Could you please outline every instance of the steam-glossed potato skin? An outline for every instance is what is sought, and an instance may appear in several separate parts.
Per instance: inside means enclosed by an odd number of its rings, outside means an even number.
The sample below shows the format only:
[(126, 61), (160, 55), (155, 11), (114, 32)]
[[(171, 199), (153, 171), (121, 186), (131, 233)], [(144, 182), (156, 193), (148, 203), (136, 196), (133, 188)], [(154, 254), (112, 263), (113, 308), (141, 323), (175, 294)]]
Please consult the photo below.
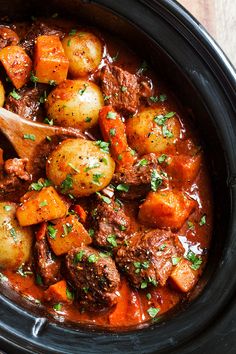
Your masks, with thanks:
[(46, 104), (47, 116), (51, 119), (53, 119), (54, 124), (67, 127), (72, 127), (77, 128), (83, 131), (96, 125), (98, 120), (99, 110), (103, 107), (104, 103), (102, 93), (99, 87), (94, 83), (84, 80), (66, 80), (58, 85), (48, 96)]
[(62, 43), (66, 55), (69, 60), (69, 72), (73, 78), (77, 78), (85, 76), (96, 70), (100, 63), (102, 59), (103, 55), (103, 45), (100, 39), (92, 33), (79, 31), (70, 31), (72, 32), (63, 38)]
[(49, 158), (47, 164), (47, 177), (60, 189), (62, 193), (71, 194), (76, 197), (88, 196), (103, 189), (110, 183), (115, 169), (115, 165), (114, 161), (108, 152), (104, 152), (95, 141), (90, 141), (82, 139), (67, 139), (60, 144), (52, 153)]
[[(165, 120), (165, 123), (161, 124), (164, 121), (156, 117), (164, 116), (171, 112), (164, 108), (160, 106), (159, 107), (147, 108), (144, 109), (138, 114), (127, 121), (126, 131), (128, 139), (128, 142), (132, 148), (142, 155), (150, 153), (166, 153), (175, 152), (175, 144), (179, 139), (181, 135), (181, 126), (179, 121), (177, 117), (173, 111), (173, 116)], [(167, 129), (169, 132), (168, 134)]]
[(21, 227), (18, 222), (15, 215), (16, 208), (16, 204), (8, 202), (1, 202), (0, 205), (0, 263), (0, 269), (9, 269), (16, 270), (22, 263), (26, 263), (29, 259), (31, 254), (31, 249), (33, 238), (33, 234), (31, 228), (27, 227)]

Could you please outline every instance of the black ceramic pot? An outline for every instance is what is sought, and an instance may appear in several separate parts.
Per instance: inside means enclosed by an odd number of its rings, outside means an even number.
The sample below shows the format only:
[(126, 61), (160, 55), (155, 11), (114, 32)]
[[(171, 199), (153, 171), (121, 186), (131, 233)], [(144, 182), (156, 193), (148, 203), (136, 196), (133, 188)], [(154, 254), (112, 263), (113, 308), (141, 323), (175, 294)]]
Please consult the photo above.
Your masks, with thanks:
[(101, 353), (105, 354), (118, 353), (128, 354), (165, 353), (236, 353), (236, 339), (234, 335), (236, 328), (236, 303), (235, 299), (236, 287), (236, 123), (236, 76), (232, 66), (219, 48), (198, 22), (191, 17), (184, 9), (173, 0), (98, 0), (94, 1), (62, 0), (40, 1), (0, 0), (0, 15), (7, 15), (20, 18), (31, 15), (58, 13), (78, 18), (83, 17), (89, 22), (117, 34), (128, 42), (164, 76), (169, 85), (173, 86), (181, 101), (193, 109), (195, 119), (208, 155), (214, 190), (215, 218), (213, 241), (208, 265), (200, 284), (203, 290), (188, 306), (171, 317), (148, 328), (127, 332), (111, 333), (85, 329), (73, 329), (48, 322), (38, 314), (28, 310), (24, 304), (18, 305), (4, 295), (0, 295), (0, 348), (8, 353)]

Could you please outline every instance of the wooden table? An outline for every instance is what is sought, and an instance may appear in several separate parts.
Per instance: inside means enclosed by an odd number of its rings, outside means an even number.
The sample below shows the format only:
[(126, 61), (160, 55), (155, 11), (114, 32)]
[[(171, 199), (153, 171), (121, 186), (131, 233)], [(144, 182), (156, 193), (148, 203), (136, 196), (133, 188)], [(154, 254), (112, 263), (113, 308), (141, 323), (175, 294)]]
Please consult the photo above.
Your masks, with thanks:
[(232, 63), (236, 68), (236, 0), (177, 0), (182, 4), (207, 30), (221, 47)]

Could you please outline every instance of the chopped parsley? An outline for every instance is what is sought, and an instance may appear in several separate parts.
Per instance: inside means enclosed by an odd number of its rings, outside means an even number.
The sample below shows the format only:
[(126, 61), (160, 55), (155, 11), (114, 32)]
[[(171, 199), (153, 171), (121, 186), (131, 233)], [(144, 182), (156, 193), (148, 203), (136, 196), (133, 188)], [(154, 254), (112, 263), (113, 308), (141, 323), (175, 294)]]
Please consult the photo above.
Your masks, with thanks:
[(36, 84), (39, 80), (38, 77), (37, 78), (31, 70), (30, 80), (34, 83)]
[(206, 224), (206, 215), (204, 214), (201, 218), (199, 224), (201, 226), (202, 226)]
[(19, 100), (21, 99), (21, 95), (17, 93), (15, 89), (14, 88), (12, 92), (10, 92), (10, 97), (11, 95), (14, 99)]
[(67, 42), (67, 46), (70, 46), (71, 44), (71, 40), (70, 38)]
[(41, 97), (40, 95), (39, 101), (41, 104), (45, 103), (47, 99), (47, 93), (44, 89), (43, 95)]
[(196, 255), (194, 252), (190, 251), (189, 251), (186, 257), (192, 264), (191, 267), (192, 269), (197, 270), (199, 269), (201, 264), (202, 264), (202, 259), (201, 257)]
[(99, 163), (96, 163), (92, 164), (88, 166), (83, 170), (86, 172), (87, 172), (92, 169), (99, 167), (101, 165)]
[(151, 299), (151, 295), (152, 294), (148, 293), (147, 292), (146, 297), (149, 301)]
[(127, 87), (125, 86), (121, 86), (120, 90), (122, 91), (120, 92), (124, 92), (123, 93), (127, 91)]
[(155, 316), (158, 314), (160, 310), (159, 308), (151, 307), (147, 310), (147, 312), (151, 318), (157, 317)]
[(73, 300), (74, 298), (74, 293), (72, 292), (67, 288), (66, 289), (66, 295), (69, 300)]
[(73, 188), (73, 180), (71, 175), (69, 173), (66, 177), (66, 178), (61, 184), (61, 192), (64, 193), (68, 192), (69, 190)]
[(151, 174), (151, 189), (156, 192), (161, 184), (162, 184), (163, 180), (161, 176), (158, 172), (157, 170), (153, 170)]
[(108, 236), (107, 239), (106, 239), (109, 244), (113, 246), (111, 247), (117, 247), (116, 235), (114, 234), (112, 234)]
[(109, 113), (108, 111), (106, 118), (109, 119), (116, 119), (116, 115), (118, 115), (114, 112), (110, 111)]
[(72, 231), (73, 225), (72, 225), (68, 223), (64, 224), (63, 225), (63, 235), (62, 233), (61, 237), (65, 237), (66, 236)]
[(177, 265), (179, 262), (181, 258), (179, 257), (173, 256), (172, 259), (172, 263), (173, 265)]
[(166, 125), (164, 124), (162, 128), (162, 133), (164, 137), (171, 138), (173, 137), (173, 133), (169, 130), (168, 129)]
[(164, 242), (164, 244), (162, 244), (159, 248), (160, 251), (163, 251), (166, 247), (167, 246)]
[(13, 228), (10, 229), (10, 234), (13, 239), (16, 244), (17, 242), (17, 237), (16, 230)]
[(159, 98), (160, 102), (163, 102), (167, 100), (167, 95), (165, 94), (161, 94)]
[(33, 183), (30, 185), (30, 189), (37, 191), (40, 191), (43, 187), (47, 187), (51, 185), (51, 182), (50, 181), (46, 179), (45, 181), (40, 181), (40, 180), (37, 182)]
[(39, 203), (39, 207), (43, 207), (48, 205), (48, 202), (45, 200)]
[(109, 153), (109, 143), (107, 142), (103, 142), (105, 141), (97, 140), (95, 144), (100, 147), (100, 149), (104, 152)]
[(160, 164), (164, 162), (166, 161), (164, 160), (166, 160), (168, 156), (164, 154), (162, 154), (162, 155), (158, 157), (158, 161)]
[(157, 96), (150, 96), (149, 99), (151, 102), (156, 103), (159, 101), (159, 97)]
[(60, 303), (58, 303), (54, 305), (53, 308), (55, 311), (61, 311), (62, 307), (62, 304)]
[(82, 96), (86, 90), (88, 86), (88, 84), (83, 84), (84, 87), (82, 87), (84, 88), (79, 90), (79, 94)]
[(83, 256), (85, 252), (82, 250), (77, 253), (76, 254), (74, 258), (74, 262), (75, 264), (82, 261)]
[(73, 164), (69, 162), (68, 165), (70, 167), (76, 172), (79, 173), (80, 172)]
[(102, 202), (103, 200), (106, 204), (110, 204), (111, 203), (111, 199), (105, 196), (98, 192), (95, 193), (102, 199)]
[(90, 228), (88, 231), (90, 237), (93, 237), (95, 233), (94, 229)]
[(129, 190), (129, 185), (124, 184), (120, 184), (115, 188), (119, 191), (128, 192)]
[(48, 84), (52, 86), (56, 86), (57, 84), (55, 80), (50, 80), (49, 79)]
[(168, 119), (173, 117), (175, 114), (175, 112), (170, 112), (166, 114), (165, 115), (161, 114), (154, 117), (154, 121), (160, 126), (163, 126)]
[(148, 160), (144, 159), (141, 159), (138, 163), (137, 165), (140, 166), (146, 166), (148, 164)]
[(54, 125), (54, 123), (53, 119), (50, 119), (46, 117), (44, 120), (44, 123), (49, 125), (52, 126)]
[(104, 101), (110, 100), (109, 99), (113, 96), (109, 95), (104, 95), (103, 99), (104, 97)]
[(6, 212), (11, 211), (12, 210), (12, 206), (8, 205), (4, 205), (4, 207), (3, 207)]
[(92, 183), (97, 185), (101, 185), (100, 179), (103, 177), (103, 174), (99, 173), (95, 173), (94, 175), (93, 173)]
[(141, 289), (143, 289), (147, 288), (148, 284), (146, 281), (143, 281), (140, 286)]
[(36, 139), (34, 134), (25, 134), (24, 133), (23, 138), (27, 140), (35, 141)]
[(77, 32), (77, 30), (75, 29), (71, 29), (69, 33), (70, 36), (72, 36), (76, 34)]
[(96, 263), (99, 257), (95, 254), (90, 254), (88, 257), (88, 262), (91, 263)]
[(187, 221), (187, 223), (188, 229), (193, 230), (195, 229), (194, 223), (190, 221)]
[(36, 276), (36, 280), (35, 278), (36, 281), (36, 284), (42, 286), (43, 284), (42, 278), (37, 272)]
[(116, 135), (116, 129), (115, 128), (111, 128), (109, 131), (110, 136), (113, 137)]
[(56, 237), (57, 231), (59, 231), (52, 226), (53, 225), (48, 225), (47, 228), (48, 235), (51, 239), (55, 239)]
[(90, 121), (91, 123), (92, 118), (90, 117), (86, 117), (85, 120), (85, 122), (89, 123)]

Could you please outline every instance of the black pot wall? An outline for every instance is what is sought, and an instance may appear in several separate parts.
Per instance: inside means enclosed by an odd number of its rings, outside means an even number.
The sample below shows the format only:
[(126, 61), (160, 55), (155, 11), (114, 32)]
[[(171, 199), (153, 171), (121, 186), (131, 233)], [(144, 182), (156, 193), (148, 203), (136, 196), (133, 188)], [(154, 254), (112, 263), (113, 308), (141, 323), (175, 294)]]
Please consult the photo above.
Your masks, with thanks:
[[(171, 317), (146, 329), (129, 332), (108, 333), (85, 329), (74, 330), (48, 322), (32, 309), (34, 315), (27, 312), (27, 304), (21, 306), (15, 305), (17, 297), (12, 301), (1, 295), (0, 300), (0, 336), (2, 349), (10, 353), (108, 353), (182, 353), (223, 353), (235, 353), (236, 342), (228, 330), (236, 329), (234, 318), (236, 314), (235, 294), (236, 286), (236, 220), (235, 215), (236, 187), (236, 76), (234, 70), (221, 51), (201, 26), (194, 20), (174, 0), (121, 0), (117, 1), (107, 0), (88, 1), (56, 0), (36, 2), (15, 0), (11, 2), (0, 0), (0, 14), (22, 18), (30, 15), (59, 13), (81, 19), (104, 28), (117, 34), (130, 43), (165, 79), (172, 86), (182, 102), (194, 110), (195, 124), (203, 139), (203, 144), (208, 155), (214, 190), (215, 208), (215, 223), (212, 248), (207, 268), (200, 285), (205, 288), (187, 308)], [(8, 295), (13, 299), (13, 294)]]

